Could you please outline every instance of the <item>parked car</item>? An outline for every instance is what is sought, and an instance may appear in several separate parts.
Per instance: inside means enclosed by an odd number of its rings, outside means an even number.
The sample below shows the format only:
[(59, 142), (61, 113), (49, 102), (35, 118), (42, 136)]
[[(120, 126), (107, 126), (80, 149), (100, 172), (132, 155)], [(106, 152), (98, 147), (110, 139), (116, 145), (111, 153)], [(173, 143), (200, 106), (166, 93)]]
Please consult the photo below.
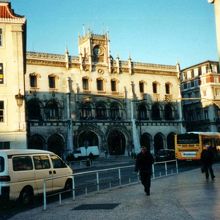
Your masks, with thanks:
[(161, 149), (156, 153), (155, 157), (156, 161), (161, 161), (174, 160), (175, 158), (175, 150), (169, 149)]
[(72, 176), (73, 172), (71, 168), (57, 155), (52, 152), (48, 151), (41, 150), (21, 149), (11, 149), (7, 150), (0, 150), (0, 201), (14, 200), (18, 200), (24, 205), (30, 204), (32, 202), (35, 195), (43, 194), (43, 185), (45, 179), (46, 181), (46, 192), (49, 193), (60, 190), (68, 190), (72, 189)]

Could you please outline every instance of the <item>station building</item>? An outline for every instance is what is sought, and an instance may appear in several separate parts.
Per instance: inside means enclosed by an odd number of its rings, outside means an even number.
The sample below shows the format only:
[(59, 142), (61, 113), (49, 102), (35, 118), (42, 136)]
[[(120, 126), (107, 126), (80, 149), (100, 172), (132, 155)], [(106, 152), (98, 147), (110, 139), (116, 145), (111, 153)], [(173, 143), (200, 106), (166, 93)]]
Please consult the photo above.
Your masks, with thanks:
[(95, 34), (89, 31), (78, 38), (78, 48), (79, 54), (75, 56), (71, 55), (67, 50), (62, 54), (57, 54), (26, 51), (26, 19), (14, 13), (9, 2), (0, 0), (0, 137), (0, 148), (33, 148), (50, 150), (62, 156), (66, 155), (81, 146), (98, 146), (101, 154), (107, 151), (110, 155), (128, 155), (132, 152), (139, 152), (141, 145), (145, 145), (154, 153), (163, 148), (174, 148), (174, 134), (185, 132), (182, 123), (181, 97), (180, 86), (180, 64), (169, 65), (135, 62), (130, 57), (126, 60), (122, 60), (118, 57), (113, 57), (110, 53), (110, 40), (108, 34)]

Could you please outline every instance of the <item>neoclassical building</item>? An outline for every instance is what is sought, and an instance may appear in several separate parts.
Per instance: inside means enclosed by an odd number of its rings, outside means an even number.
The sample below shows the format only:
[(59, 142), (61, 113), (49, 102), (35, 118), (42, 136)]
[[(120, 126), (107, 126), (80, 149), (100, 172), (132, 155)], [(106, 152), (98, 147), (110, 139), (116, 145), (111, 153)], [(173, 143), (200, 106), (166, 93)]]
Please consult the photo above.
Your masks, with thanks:
[[(26, 23), (25, 18), (17, 15), (12, 11), (10, 3), (0, 1), (0, 68), (0, 75), (3, 80), (0, 84), (0, 147), (3, 141), (9, 144), (4, 148), (21, 147), (20, 145), (14, 145), (13, 138), (5, 138), (2, 132), (14, 134), (21, 132), (25, 136), (22, 147), (44, 149), (53, 151), (62, 156), (81, 146), (88, 146), (97, 145), (101, 152), (107, 151), (111, 155), (128, 155), (131, 151), (138, 152), (141, 145), (145, 145), (154, 153), (163, 148), (174, 148), (173, 134), (184, 132), (182, 125), (182, 119), (180, 85), (179, 79), (180, 73), (179, 65), (168, 65), (134, 62), (130, 57), (126, 60), (122, 60), (118, 57), (113, 57), (110, 53), (110, 40), (107, 33), (102, 35), (95, 34), (90, 31), (79, 37), (78, 44), (79, 52), (77, 56), (70, 55), (67, 49), (63, 54), (56, 54), (36, 52), (27, 52), (25, 48), (25, 31)], [(16, 103), (15, 94), (19, 99), (24, 97), (24, 101), (20, 107)], [(17, 122), (19, 127), (9, 121)]]

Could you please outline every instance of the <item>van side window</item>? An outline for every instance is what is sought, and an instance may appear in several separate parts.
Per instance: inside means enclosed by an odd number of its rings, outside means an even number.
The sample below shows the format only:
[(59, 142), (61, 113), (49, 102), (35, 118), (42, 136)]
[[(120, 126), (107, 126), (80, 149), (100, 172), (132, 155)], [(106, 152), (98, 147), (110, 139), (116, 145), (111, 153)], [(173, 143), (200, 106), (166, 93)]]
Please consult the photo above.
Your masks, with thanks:
[(49, 159), (47, 155), (42, 155), (38, 156), (33, 156), (35, 169), (48, 169), (50, 168), (50, 164)]
[(14, 171), (19, 171), (32, 170), (33, 168), (32, 161), (30, 156), (16, 156), (12, 158), (13, 168)]
[(60, 158), (55, 155), (51, 155), (51, 159), (53, 164), (53, 168), (64, 168), (68, 166), (60, 159)]

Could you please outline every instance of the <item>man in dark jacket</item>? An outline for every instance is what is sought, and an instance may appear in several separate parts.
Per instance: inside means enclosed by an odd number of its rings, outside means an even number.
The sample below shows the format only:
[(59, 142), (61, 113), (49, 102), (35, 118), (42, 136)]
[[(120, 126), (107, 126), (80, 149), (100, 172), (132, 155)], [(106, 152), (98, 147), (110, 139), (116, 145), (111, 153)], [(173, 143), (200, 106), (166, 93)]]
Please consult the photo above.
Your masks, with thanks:
[(150, 195), (151, 178), (152, 172), (152, 164), (154, 163), (154, 159), (151, 153), (147, 149), (147, 148), (143, 146), (141, 149), (141, 152), (137, 155), (136, 159), (135, 170), (137, 172), (139, 172), (140, 176), (141, 183), (143, 184), (146, 195)]
[(212, 179), (213, 181), (215, 177), (214, 174), (212, 167), (214, 160), (214, 154), (213, 150), (211, 146), (205, 146), (203, 150), (201, 156), (201, 160), (204, 172), (205, 172), (206, 178), (208, 181), (209, 177), (209, 173)]

